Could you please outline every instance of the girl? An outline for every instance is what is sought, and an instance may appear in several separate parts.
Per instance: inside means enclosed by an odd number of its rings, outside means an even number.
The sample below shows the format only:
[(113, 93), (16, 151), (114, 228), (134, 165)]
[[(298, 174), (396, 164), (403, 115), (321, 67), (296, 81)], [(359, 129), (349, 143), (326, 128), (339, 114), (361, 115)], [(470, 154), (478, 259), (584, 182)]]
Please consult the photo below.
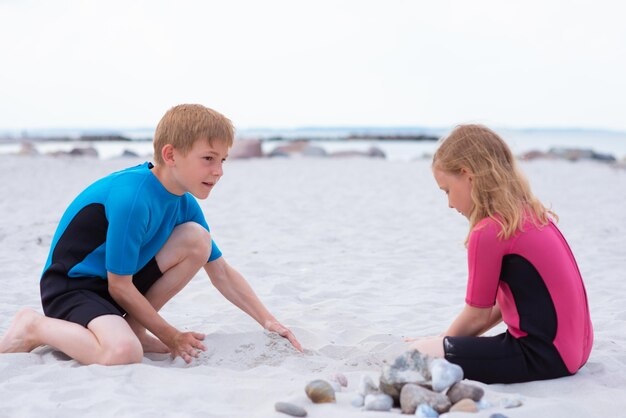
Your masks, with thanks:
[[(583, 366), (589, 357), (593, 339), (593, 333), (584, 285), (574, 257), (566, 241), (552, 220), (559, 219), (532, 194), (528, 183), (517, 167), (510, 149), (496, 133), (481, 125), (464, 125), (456, 128), (441, 143), (433, 158), (432, 170), (437, 184), (448, 196), (449, 205), (469, 219), (470, 231), (466, 239), (469, 272), (465, 307), (442, 336), (412, 340), (412, 347), (424, 353), (444, 358), (463, 367), (465, 377), (487, 383), (510, 383), (555, 378), (573, 374)], [(507, 325), (507, 331), (497, 336), (478, 337), (502, 321)]]

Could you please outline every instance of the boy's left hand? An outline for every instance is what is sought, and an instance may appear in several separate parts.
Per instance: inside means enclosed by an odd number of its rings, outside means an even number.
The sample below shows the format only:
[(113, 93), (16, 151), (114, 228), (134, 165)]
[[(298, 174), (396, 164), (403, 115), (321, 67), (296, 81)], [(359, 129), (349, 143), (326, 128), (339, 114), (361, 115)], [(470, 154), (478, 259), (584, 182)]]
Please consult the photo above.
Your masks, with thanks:
[(277, 321), (266, 321), (264, 328), (269, 331), (276, 333), (282, 337), (287, 339), (292, 344), (294, 348), (300, 352), (304, 352), (300, 344), (297, 340), (292, 331), (287, 328)]

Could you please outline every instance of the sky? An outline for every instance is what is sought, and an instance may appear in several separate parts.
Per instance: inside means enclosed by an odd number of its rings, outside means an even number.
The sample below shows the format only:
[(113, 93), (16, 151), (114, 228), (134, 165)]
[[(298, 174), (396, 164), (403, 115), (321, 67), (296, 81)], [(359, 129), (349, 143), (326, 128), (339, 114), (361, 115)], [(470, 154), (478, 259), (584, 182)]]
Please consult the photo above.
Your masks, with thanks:
[(329, 126), (410, 126), (445, 127), (471, 122), (514, 128), (546, 127), (626, 130), (626, 6), (620, 1), (533, 0), (521, 1), (320, 0), (312, 1), (284, 0), (175, 0), (81, 0), (0, 0), (0, 129), (111, 128), (154, 127), (167, 108), (180, 103), (201, 103), (225, 114), (240, 128), (283, 128)]

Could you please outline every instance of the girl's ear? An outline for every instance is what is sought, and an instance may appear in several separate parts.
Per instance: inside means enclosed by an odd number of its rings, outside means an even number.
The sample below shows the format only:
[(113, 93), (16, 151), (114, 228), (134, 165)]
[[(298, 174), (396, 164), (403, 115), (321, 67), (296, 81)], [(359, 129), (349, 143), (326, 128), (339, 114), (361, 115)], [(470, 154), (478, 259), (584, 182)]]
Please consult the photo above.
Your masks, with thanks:
[(166, 165), (170, 165), (170, 166), (174, 164), (174, 149), (173, 145), (169, 144), (164, 145), (161, 150), (161, 155)]
[(467, 175), (470, 182), (470, 184), (473, 180), (473, 173), (468, 169), (464, 167), (462, 169), (461, 167), (460, 173), (463, 175)]

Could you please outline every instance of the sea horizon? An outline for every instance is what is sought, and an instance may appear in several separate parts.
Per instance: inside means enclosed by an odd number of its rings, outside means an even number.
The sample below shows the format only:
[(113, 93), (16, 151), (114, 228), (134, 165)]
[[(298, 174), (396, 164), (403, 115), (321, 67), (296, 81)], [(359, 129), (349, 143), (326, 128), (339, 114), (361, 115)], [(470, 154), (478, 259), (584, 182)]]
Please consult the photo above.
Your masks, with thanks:
[[(273, 127), (265, 126), (236, 128), (236, 137), (244, 139), (271, 139), (276, 136), (280, 136), (286, 139), (300, 138), (325, 139), (341, 139), (350, 135), (427, 135), (440, 136), (451, 130), (453, 126), (448, 127), (399, 125), (321, 125), (317, 126)], [(0, 141), (7, 141), (29, 139), (65, 138), (78, 140), (82, 136), (118, 136), (134, 140), (152, 140), (155, 128), (141, 127), (56, 127), (52, 128), (0, 129)], [(626, 137), (626, 130), (603, 128), (575, 127), (550, 127), (534, 126), (522, 127), (494, 126), (493, 129), (504, 136), (508, 133), (531, 134), (552, 134), (559, 135), (572, 134), (579, 135), (583, 134)]]
[[(437, 147), (437, 140), (452, 128), (409, 126), (314, 126), (310, 127), (280, 128), (265, 127), (257, 128), (241, 128), (236, 131), (236, 138), (261, 140), (264, 153), (269, 153), (282, 143), (297, 140), (306, 140), (330, 153), (340, 151), (366, 151), (372, 147), (380, 149), (388, 159), (409, 161), (431, 155)], [(128, 151), (145, 156), (152, 152), (152, 140), (154, 129), (143, 128), (53, 128), (15, 131), (0, 130), (0, 155), (18, 152), (24, 142), (32, 143), (39, 153), (67, 152), (76, 147), (91, 147), (96, 149), (100, 158), (114, 158)], [(544, 128), (536, 127), (514, 128), (499, 128), (495, 129), (510, 146), (513, 152), (518, 155), (533, 151), (547, 152), (555, 148), (585, 150), (600, 154), (613, 156), (616, 160), (626, 160), (626, 132), (596, 128)]]

